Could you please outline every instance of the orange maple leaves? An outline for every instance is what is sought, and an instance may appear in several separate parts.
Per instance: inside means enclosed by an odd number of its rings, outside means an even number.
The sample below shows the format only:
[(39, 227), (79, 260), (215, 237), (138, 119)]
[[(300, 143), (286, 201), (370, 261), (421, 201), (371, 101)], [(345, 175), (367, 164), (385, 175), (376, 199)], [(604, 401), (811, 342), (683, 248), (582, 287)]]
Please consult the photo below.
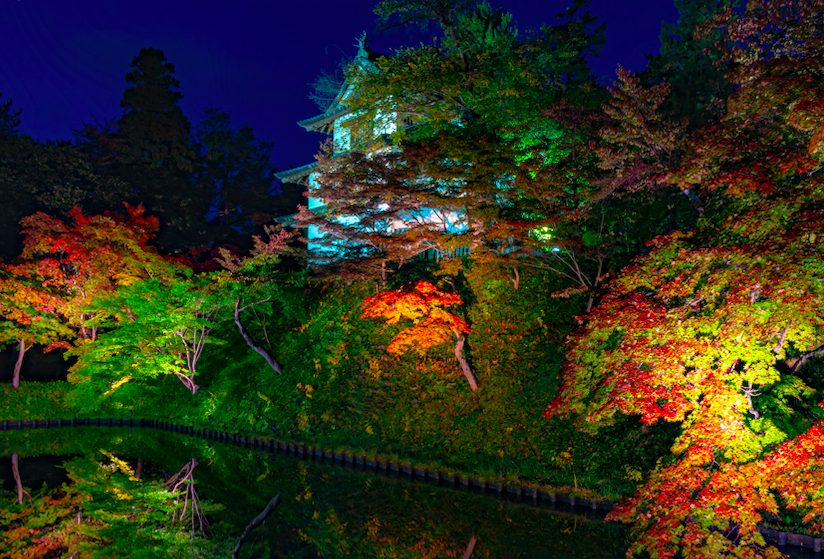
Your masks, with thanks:
[(385, 291), (364, 300), (362, 304), (362, 317), (383, 319), (388, 324), (397, 324), (408, 319), (413, 325), (402, 330), (395, 335), (387, 347), (387, 352), (397, 356), (413, 349), (421, 355), (431, 348), (445, 343), (451, 340), (456, 342), (455, 355), (472, 390), (477, 390), (477, 383), (473, 373), (463, 353), (465, 337), (471, 330), (466, 321), (444, 309), (445, 307), (461, 305), (462, 301), (459, 295), (442, 291), (427, 281), (419, 281), (413, 284), (408, 284), (397, 290)]
[(470, 329), (467, 322), (443, 308), (463, 304), (459, 294), (443, 292), (431, 283), (424, 281), (417, 282), (397, 290), (383, 292), (362, 301), (362, 317), (367, 318), (382, 318), (389, 324), (397, 324), (403, 320), (411, 320), (413, 325), (397, 333), (386, 349), (396, 356), (412, 349), (421, 354), (431, 348), (451, 340), (456, 336), (469, 333)]

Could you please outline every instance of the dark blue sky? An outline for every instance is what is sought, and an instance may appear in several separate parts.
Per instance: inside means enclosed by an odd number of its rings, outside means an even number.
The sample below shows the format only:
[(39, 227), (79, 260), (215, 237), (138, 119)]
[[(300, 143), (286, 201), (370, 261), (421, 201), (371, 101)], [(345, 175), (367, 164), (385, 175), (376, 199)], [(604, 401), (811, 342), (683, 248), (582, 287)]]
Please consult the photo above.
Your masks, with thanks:
[[(0, 0), (0, 92), (22, 110), (22, 131), (42, 140), (71, 139), (72, 131), (87, 123), (99, 123), (118, 119), (128, 65), (141, 47), (160, 47), (175, 66), (183, 95), (182, 107), (194, 124), (208, 106), (228, 110), (236, 124), (246, 123), (253, 127), (257, 136), (274, 144), (273, 160), (281, 169), (310, 162), (321, 138), (296, 126), (294, 122), (318, 112), (307, 96), (310, 83), (321, 70), (334, 68), (344, 55), (352, 56), (355, 37), (366, 29), (373, 49), (388, 53), (405, 42), (416, 41), (409, 31), (383, 35), (375, 30), (374, 0), (222, 0)], [(677, 15), (671, 0), (590, 0), (590, 12), (607, 22), (607, 43), (594, 68), (606, 79), (618, 63), (637, 70), (644, 66), (644, 54), (657, 52), (661, 20), (674, 21)], [(567, 4), (566, 0), (492, 0), (492, 4), (512, 12), (522, 30), (546, 23)]]

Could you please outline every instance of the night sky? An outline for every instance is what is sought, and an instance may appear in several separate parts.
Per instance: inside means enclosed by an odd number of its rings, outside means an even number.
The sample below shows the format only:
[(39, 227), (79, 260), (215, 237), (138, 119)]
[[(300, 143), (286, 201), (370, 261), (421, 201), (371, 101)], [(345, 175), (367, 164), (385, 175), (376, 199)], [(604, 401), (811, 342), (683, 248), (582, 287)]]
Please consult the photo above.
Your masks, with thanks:
[[(183, 95), (182, 107), (194, 125), (208, 106), (229, 111), (235, 124), (249, 124), (260, 138), (273, 144), (273, 161), (282, 169), (311, 162), (321, 137), (301, 130), (294, 122), (320, 112), (308, 98), (309, 84), (321, 70), (334, 68), (343, 56), (353, 56), (355, 37), (366, 30), (371, 48), (386, 53), (399, 46), (420, 40), (412, 30), (380, 33), (372, 9), (377, 0), (332, 1), (328, 0), (239, 0), (235, 2), (210, 0), (0, 0), (0, 92), (22, 111), (22, 131), (41, 140), (71, 139), (73, 131), (86, 123), (116, 121), (129, 63), (142, 47), (160, 47), (175, 66)], [(607, 22), (607, 43), (600, 58), (592, 62), (602, 79), (608, 82), (617, 63), (636, 70), (644, 66), (644, 54), (658, 52), (658, 37), (662, 20), (675, 21), (677, 14), (670, 0), (590, 0), (590, 12)], [(552, 21), (552, 15), (564, 9), (566, 0), (492, 0), (491, 5), (503, 7), (514, 14), (521, 30)]]

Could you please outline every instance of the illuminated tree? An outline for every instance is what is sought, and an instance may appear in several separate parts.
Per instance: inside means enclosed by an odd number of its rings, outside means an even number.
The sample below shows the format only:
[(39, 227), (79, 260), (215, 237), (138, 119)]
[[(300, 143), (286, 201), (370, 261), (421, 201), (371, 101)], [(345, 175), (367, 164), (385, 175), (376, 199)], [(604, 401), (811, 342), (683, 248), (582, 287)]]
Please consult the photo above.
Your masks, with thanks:
[(77, 357), (77, 363), (70, 368), (69, 381), (79, 385), (78, 390), (95, 394), (101, 385), (107, 386), (101, 397), (108, 397), (130, 383), (139, 383), (165, 375), (174, 375), (193, 395), (199, 389), (195, 381), (198, 362), (208, 342), (216, 341), (210, 336), (214, 323), (214, 317), (222, 305), (209, 288), (212, 280), (208, 277), (188, 277), (185, 273), (171, 278), (147, 278), (122, 287), (115, 294), (95, 299), (92, 304), (97, 317), (93, 323), (107, 330), (96, 341), (73, 348), (69, 354)]
[(444, 309), (462, 304), (462, 300), (457, 294), (443, 292), (429, 282), (419, 281), (392, 291), (385, 291), (363, 300), (361, 317), (382, 319), (388, 324), (398, 324), (402, 321), (411, 321), (412, 325), (398, 332), (387, 346), (387, 353), (400, 355), (413, 349), (419, 354), (423, 354), (432, 348), (455, 340), (454, 353), (472, 391), (476, 391), (478, 387), (474, 374), (463, 352), (466, 339), (465, 335), (471, 331), (466, 321)]
[(133, 207), (126, 204), (124, 215), (111, 214), (86, 216), (77, 206), (70, 211), (70, 222), (38, 212), (21, 220), (23, 240), (23, 249), (20, 255), (18, 270), (37, 270), (42, 283), (47, 284), (59, 301), (55, 303), (79, 340), (95, 340), (97, 335), (95, 315), (90, 309), (92, 299), (114, 294), (119, 287), (129, 285), (142, 278), (155, 277), (166, 277), (174, 274), (177, 267), (159, 255), (149, 244), (159, 226), (156, 218), (144, 215), (142, 206)]
[(125, 195), (126, 186), (123, 182), (100, 173), (95, 168), (93, 162), (74, 145), (67, 142), (41, 143), (16, 131), (5, 136), (3, 132), (3, 105), (0, 101), (0, 189), (3, 193), (3, 204), (0, 208), (0, 255), (7, 259), (15, 258), (19, 251), (18, 223), (21, 218), (38, 210), (46, 211), (54, 215), (66, 216), (72, 207), (79, 204), (100, 209), (111, 209), (119, 207)]
[(631, 191), (651, 187), (660, 181), (660, 177), (675, 163), (675, 154), (683, 127), (682, 123), (673, 122), (660, 108), (669, 95), (670, 87), (667, 83), (645, 88), (638, 77), (619, 66), (616, 72), (618, 80), (610, 90), (611, 99), (603, 108), (611, 121), (598, 132), (604, 144), (598, 150), (600, 168), (608, 171), (607, 190), (602, 196), (618, 191)]
[[(547, 417), (574, 415), (587, 431), (612, 423), (618, 414), (636, 416), (646, 426), (662, 421), (681, 425), (671, 456), (661, 460), (635, 495), (614, 509), (611, 517), (634, 525), (635, 540), (630, 554), (662, 557), (779, 556), (777, 550), (767, 547), (757, 528), (765, 513), (776, 514), (784, 507), (797, 508), (810, 528), (820, 531), (824, 509), (820, 465), (824, 450), (820, 409), (814, 389), (820, 386), (820, 355), (824, 354), (824, 242), (822, 182), (818, 174), (824, 157), (817, 136), (822, 120), (822, 85), (809, 72), (818, 65), (820, 42), (813, 39), (775, 58), (785, 40), (777, 37), (776, 50), (767, 53), (759, 46), (774, 25), (785, 29), (788, 21), (803, 28), (786, 34), (804, 36), (808, 21), (797, 18), (795, 2), (787, 12), (755, 2), (742, 18), (729, 25), (732, 30), (744, 25), (766, 24), (765, 35), (751, 34), (756, 46), (747, 51), (745, 37), (737, 36), (731, 49), (756, 55), (733, 73), (740, 85), (728, 100), (725, 120), (694, 133), (686, 144), (685, 157), (670, 177), (682, 188), (692, 188), (711, 203), (695, 231), (658, 237), (650, 243), (650, 252), (622, 271), (569, 344), (562, 388), (547, 410)], [(790, 19), (754, 18), (763, 11)]]
[[(286, 255), (295, 255), (296, 251), (293, 243), (298, 233), (277, 226), (265, 226), (266, 241), (259, 235), (252, 236), (253, 246), (248, 256), (241, 258), (226, 249), (221, 249), (218, 261), (227, 272), (219, 277), (221, 289), (231, 301), (233, 308), (233, 319), (239, 333), (248, 346), (261, 356), (274, 371), (280, 374), (283, 370), (278, 360), (269, 349), (269, 337), (267, 325), (294, 320), (296, 315), (302, 315), (301, 298), (293, 288), (302, 285), (302, 274), (288, 274), (281, 271), (281, 258)], [(251, 315), (255, 325), (260, 329), (264, 341), (257, 340), (240, 315), (246, 311)]]
[[(764, 545), (754, 528), (761, 517), (756, 511), (777, 509), (766, 493), (781, 482), (774, 479), (762, 488), (744, 474), (760, 462), (772, 460), (771, 446), (788, 438), (787, 423), (793, 421), (793, 402), (806, 400), (811, 392), (804, 382), (804, 364), (824, 350), (824, 292), (821, 287), (823, 215), (802, 198), (795, 206), (765, 199), (749, 214), (726, 221), (719, 237), (727, 241), (702, 248), (691, 235), (675, 234), (654, 240), (654, 252), (622, 272), (587, 320), (586, 326), (572, 339), (561, 393), (548, 409), (548, 415), (576, 413), (592, 429), (612, 422), (615, 414), (638, 415), (642, 423), (651, 424), (660, 420), (682, 424), (682, 432), (672, 449), (679, 462), (657, 469), (636, 497), (612, 514), (644, 531), (638, 545), (663, 554), (684, 545), (707, 545), (723, 536), (705, 533), (708, 525), (724, 532), (738, 525), (741, 545)], [(730, 509), (710, 508), (704, 496), (690, 497), (706, 484), (726, 493), (717, 503), (727, 502), (729, 492), (742, 491)], [(820, 506), (814, 493), (807, 496), (816, 507)], [(751, 493), (744, 493), (739, 484), (748, 485)], [(769, 218), (778, 211), (783, 221)]]
[[(408, 18), (431, 17), (446, 29), (460, 22), (442, 43), (406, 49), (376, 61), (377, 71), (352, 69), (348, 77), (358, 92), (346, 101), (351, 107), (352, 154), (323, 153), (319, 159), (317, 196), (325, 202), (325, 215), (315, 215), (304, 208), (299, 215), (302, 222), (319, 227), (329, 241), (329, 263), (343, 266), (345, 272), (386, 275), (388, 267), (397, 266), (424, 252), (437, 253), (446, 268), (456, 268), (456, 257), (471, 254), (473, 259), (492, 260), (535, 252), (523, 247), (533, 229), (555, 225), (585, 201), (594, 165), (588, 128), (556, 109), (565, 93), (583, 114), (599, 105), (600, 92), (592, 83), (584, 58), (600, 44), (601, 32), (579, 1), (557, 24), (521, 39), (510, 15), (481, 2), (471, 10), (454, 10), (436, 3), (391, 2), (381, 8)], [(394, 114), (399, 126), (388, 137), (376, 137), (373, 123)]]
[[(181, 513), (180, 493), (193, 493), (190, 467), (189, 479), (173, 492), (159, 480), (141, 479), (127, 461), (101, 448), (98, 456), (76, 457), (63, 463), (68, 480), (57, 487), (43, 487), (33, 493), (22, 506), (6, 507), (0, 517), (0, 544), (4, 558), (13, 559), (99, 555), (110, 557), (134, 556), (136, 550), (145, 550), (153, 557), (174, 558), (199, 556), (228, 556), (229, 543), (210, 540), (191, 533), (187, 525), (174, 522), (175, 516)], [(212, 505), (198, 499), (198, 511), (211, 510)]]
[(65, 324), (60, 312), (62, 301), (54, 292), (53, 286), (49, 285), (50, 270), (57, 264), (52, 261), (46, 261), (35, 267), (16, 265), (5, 265), (0, 272), (0, 344), (6, 345), (13, 343), (17, 346), (17, 356), (12, 374), (12, 385), (15, 389), (19, 387), (20, 375), (25, 354), (35, 345), (43, 345), (45, 351), (66, 347), (73, 336), (71, 331)]

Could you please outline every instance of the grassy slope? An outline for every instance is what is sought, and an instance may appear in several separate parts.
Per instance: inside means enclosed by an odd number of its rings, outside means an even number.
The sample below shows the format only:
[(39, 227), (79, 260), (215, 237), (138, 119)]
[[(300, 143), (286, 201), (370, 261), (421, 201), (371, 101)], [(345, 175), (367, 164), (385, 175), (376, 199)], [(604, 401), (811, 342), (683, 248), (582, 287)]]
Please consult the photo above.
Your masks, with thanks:
[(0, 419), (90, 416), (160, 417), (224, 430), (264, 434), (336, 448), (351, 448), (488, 476), (500, 476), (565, 486), (581, 485), (607, 495), (627, 494), (668, 445), (669, 434), (662, 430), (643, 433), (629, 421), (595, 437), (584, 436), (565, 421), (546, 421), (540, 415), (553, 394), (562, 358), (560, 347), (581, 301), (550, 298), (553, 280), (543, 274), (524, 274), (518, 291), (503, 273), (497, 275), (470, 270), (460, 288), (466, 301), (465, 312), (473, 330), (467, 347), (482, 388), (474, 394), (469, 390), (448, 345), (423, 355), (391, 356), (383, 350), (393, 334), (392, 328), (362, 320), (359, 316), (360, 301), (378, 289), (371, 283), (329, 286), (314, 294), (308, 321), (291, 329), (276, 345), (285, 372), (279, 376), (243, 344), (229, 323), (220, 334), (228, 343), (212, 348), (203, 358), (200, 392), (192, 396), (172, 377), (149, 384), (127, 384), (110, 397), (92, 400), (89, 390), (104, 391), (101, 387), (72, 387), (64, 383), (24, 383), (18, 392), (2, 387)]

